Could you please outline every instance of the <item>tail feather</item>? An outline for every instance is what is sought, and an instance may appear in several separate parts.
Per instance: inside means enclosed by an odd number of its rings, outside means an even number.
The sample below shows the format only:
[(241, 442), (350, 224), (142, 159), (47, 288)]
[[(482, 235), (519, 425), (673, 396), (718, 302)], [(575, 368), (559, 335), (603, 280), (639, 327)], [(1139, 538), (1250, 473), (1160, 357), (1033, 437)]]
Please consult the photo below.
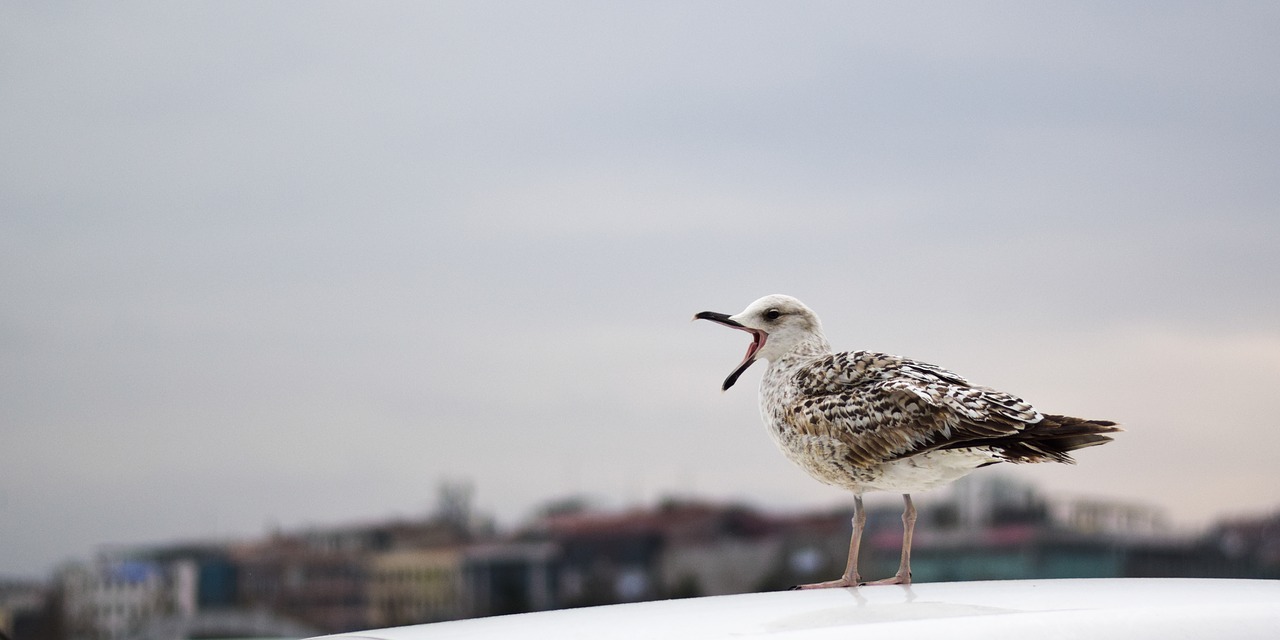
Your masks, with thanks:
[[(1123, 431), (1115, 422), (1103, 420), (1092, 420), (1060, 415), (1044, 414), (1039, 422), (1029, 425), (1018, 433), (982, 442), (983, 446), (988, 446), (999, 452), (1006, 461), (1017, 463), (1023, 463), (1051, 461), (1074, 464), (1070, 451), (1111, 442), (1113, 438), (1108, 434)], [(967, 446), (974, 446), (971, 441)]]

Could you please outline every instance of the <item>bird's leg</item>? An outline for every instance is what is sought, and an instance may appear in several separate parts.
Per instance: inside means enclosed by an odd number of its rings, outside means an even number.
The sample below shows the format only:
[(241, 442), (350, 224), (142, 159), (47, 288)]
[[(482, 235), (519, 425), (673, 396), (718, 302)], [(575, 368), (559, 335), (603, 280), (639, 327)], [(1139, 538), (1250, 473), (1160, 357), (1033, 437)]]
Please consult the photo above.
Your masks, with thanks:
[(860, 549), (860, 543), (866, 523), (866, 514), (861, 495), (855, 495), (855, 511), (852, 521), (853, 526), (846, 569), (841, 579), (851, 586), (856, 586), (862, 582), (857, 569)]
[(906, 585), (911, 584), (910, 555), (914, 526), (917, 516), (913, 503), (909, 494), (903, 494), (905, 506), (902, 518), (904, 530), (899, 569), (894, 577), (870, 583), (878, 585), (891, 584), (899, 584)]
[(861, 495), (855, 494), (855, 509), (852, 521), (852, 531), (849, 548), (849, 554), (845, 571), (840, 579), (812, 584), (799, 585), (794, 589), (812, 589), (860, 586), (861, 580), (857, 568), (861, 537), (865, 526), (866, 516)]

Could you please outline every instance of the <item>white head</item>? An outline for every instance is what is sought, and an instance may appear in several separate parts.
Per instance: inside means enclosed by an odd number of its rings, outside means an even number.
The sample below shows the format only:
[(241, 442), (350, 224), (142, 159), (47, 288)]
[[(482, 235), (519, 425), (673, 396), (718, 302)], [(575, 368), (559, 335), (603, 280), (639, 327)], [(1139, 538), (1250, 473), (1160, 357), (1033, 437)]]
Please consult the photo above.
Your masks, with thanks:
[(753, 340), (743, 361), (724, 382), (722, 389), (726, 390), (734, 384), (739, 376), (759, 357), (772, 362), (802, 345), (823, 350), (829, 350), (816, 314), (797, 299), (786, 295), (774, 294), (756, 300), (740, 313), (732, 316), (714, 312), (702, 312), (695, 315), (695, 319), (705, 319), (752, 333)]

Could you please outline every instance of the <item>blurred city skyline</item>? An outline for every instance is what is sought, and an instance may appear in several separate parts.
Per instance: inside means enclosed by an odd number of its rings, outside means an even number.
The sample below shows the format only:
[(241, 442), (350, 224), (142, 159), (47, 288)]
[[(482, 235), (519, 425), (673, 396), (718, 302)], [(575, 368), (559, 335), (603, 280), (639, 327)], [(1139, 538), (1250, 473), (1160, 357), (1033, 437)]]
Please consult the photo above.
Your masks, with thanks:
[(1280, 381), (1280, 82), (1280, 6), (1204, 2), (897, 4), (855, 3), (301, 3), (254, 4), (131, 2), (104, 5), (0, 4), (0, 199), (0, 575), (39, 575), (102, 544), (255, 535), (269, 528), (376, 518), (427, 509), (442, 478), (473, 481), (477, 506), (513, 523), (546, 498), (584, 493), (627, 504), (672, 494), (803, 509), (850, 500), (792, 467), (773, 447), (756, 414), (757, 366), (726, 394), (718, 386), (746, 350), (744, 336), (689, 319), (700, 310), (735, 312), (765, 293), (793, 294), (817, 311), (835, 348), (880, 350), (931, 362), (1027, 399), (1041, 411), (1120, 421), (1127, 430), (1112, 444), (1079, 452), (1077, 465), (1032, 465), (1003, 470), (1052, 494), (1111, 497), (1164, 507), (1179, 526), (1198, 527), (1225, 515), (1271, 513), (1280, 503), (1274, 392)]
[[(68, 563), (44, 584), (0, 580), (0, 631), (17, 640), (124, 640), (177, 637), (297, 637), (537, 611), (645, 601), (785, 590), (844, 570), (850, 518), (843, 508), (779, 514), (740, 504), (692, 499), (670, 499), (621, 511), (592, 508), (577, 500), (559, 501), (516, 529), (499, 529), (471, 508), (472, 490), (464, 483), (442, 483), (437, 508), (428, 516), (282, 531), (233, 543), (177, 542), (104, 549), (91, 560)], [(1171, 531), (1160, 509), (1111, 500), (1048, 497), (1025, 483), (996, 475), (961, 478), (945, 498), (920, 504), (917, 546), (913, 546), (913, 583), (969, 581), (1154, 578), (1280, 578), (1280, 509), (1263, 517), (1216, 523), (1210, 530), (1191, 535)], [(897, 567), (902, 525), (899, 504), (868, 506), (860, 566), (863, 576), (882, 575)]]

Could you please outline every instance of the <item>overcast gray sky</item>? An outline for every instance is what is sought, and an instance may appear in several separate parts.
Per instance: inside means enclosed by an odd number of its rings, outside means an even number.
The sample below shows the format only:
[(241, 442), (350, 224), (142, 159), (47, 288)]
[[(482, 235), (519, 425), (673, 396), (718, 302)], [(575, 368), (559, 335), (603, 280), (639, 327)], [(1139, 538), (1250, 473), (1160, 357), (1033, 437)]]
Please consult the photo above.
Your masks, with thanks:
[(688, 319), (699, 310), (735, 312), (764, 293), (791, 293), (815, 308), (837, 348), (883, 350), (936, 363), (1031, 400), (1041, 411), (1120, 420), (1129, 429), (1112, 445), (1079, 453), (1079, 466), (1005, 469), (1054, 495), (1106, 497), (1164, 507), (1181, 526), (1280, 508), (1280, 428), (1275, 407), (1280, 364), (1280, 5), (1259, 2), (679, 3), (5, 3), (0, 6), (0, 540), (0, 574), (43, 575), (60, 560), (89, 557), (98, 544), (262, 535), (265, 530), (426, 513), (441, 479), (471, 479), (479, 508), (514, 523), (545, 499), (583, 492), (624, 505), (671, 494), (747, 500), (770, 509), (838, 505), (849, 498), (793, 469), (773, 447), (756, 414), (757, 367), (727, 394), (718, 385), (746, 351), (745, 335)]

